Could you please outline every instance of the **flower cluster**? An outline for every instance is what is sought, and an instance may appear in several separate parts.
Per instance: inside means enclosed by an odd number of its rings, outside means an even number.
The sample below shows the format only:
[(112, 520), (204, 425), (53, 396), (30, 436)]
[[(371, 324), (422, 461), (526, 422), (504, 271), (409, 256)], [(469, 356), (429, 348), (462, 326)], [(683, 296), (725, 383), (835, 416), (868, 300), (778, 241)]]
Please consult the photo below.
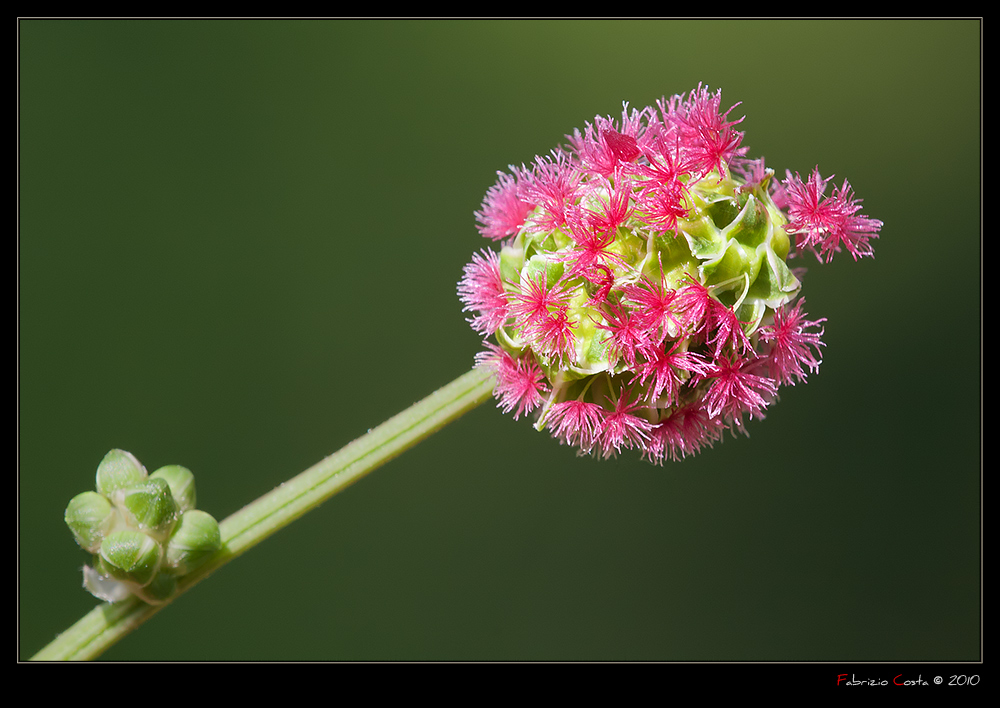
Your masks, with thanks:
[(651, 461), (678, 460), (718, 441), (726, 430), (745, 432), (746, 419), (761, 418), (782, 385), (794, 384), (819, 369), (823, 318), (811, 320), (804, 310), (799, 277), (785, 264), (789, 257), (808, 250), (825, 262), (844, 249), (855, 259), (870, 255), (882, 222), (858, 214), (861, 207), (847, 181), (826, 196), (827, 181), (817, 169), (805, 180), (789, 171), (780, 183), (762, 161), (746, 159), (740, 122), (721, 110), (721, 94), (701, 86), (687, 94), (663, 99), (641, 111), (624, 106), (620, 119), (599, 116), (567, 137), (569, 144), (499, 176), (476, 215), (481, 235), (499, 244), (499, 252), (485, 249), (466, 266), (458, 290), (473, 329), (488, 339), (476, 362), (494, 371), (499, 407), (517, 417), (533, 412), (537, 427), (583, 452), (606, 457), (636, 447)]
[(112, 450), (103, 459), (97, 470), (95, 491), (81, 493), (71, 500), (65, 512), (65, 520), (79, 545), (93, 555), (93, 566), (84, 566), (84, 586), (96, 597), (111, 602), (121, 601), (133, 594), (149, 604), (162, 604), (174, 594), (178, 578), (198, 568), (221, 548), (220, 530), (215, 518), (196, 508), (194, 477), (189, 469), (176, 465), (165, 466), (150, 474), (134, 456), (124, 450)]

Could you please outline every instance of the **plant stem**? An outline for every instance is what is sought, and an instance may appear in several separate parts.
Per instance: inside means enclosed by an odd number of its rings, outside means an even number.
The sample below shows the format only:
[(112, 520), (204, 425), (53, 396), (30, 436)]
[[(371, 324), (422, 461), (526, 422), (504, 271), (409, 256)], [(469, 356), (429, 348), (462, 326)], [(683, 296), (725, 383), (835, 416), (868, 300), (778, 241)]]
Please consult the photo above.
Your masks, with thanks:
[[(482, 369), (473, 369), (313, 466), (219, 523), (223, 546), (207, 563), (179, 580), (177, 591), (170, 601), (222, 566), (377, 468), (490, 398), (494, 383), (492, 374)], [(114, 604), (105, 603), (95, 608), (34, 656), (32, 660), (92, 660), (169, 603), (153, 606), (133, 598)]]

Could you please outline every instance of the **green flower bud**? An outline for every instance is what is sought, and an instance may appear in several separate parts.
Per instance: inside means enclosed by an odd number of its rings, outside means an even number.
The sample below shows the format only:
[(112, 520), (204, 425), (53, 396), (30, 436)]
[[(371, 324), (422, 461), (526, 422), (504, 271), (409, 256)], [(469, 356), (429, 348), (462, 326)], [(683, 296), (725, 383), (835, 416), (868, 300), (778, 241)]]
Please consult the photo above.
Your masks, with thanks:
[(180, 465), (169, 465), (160, 468), (150, 475), (151, 478), (161, 478), (167, 482), (173, 497), (181, 512), (196, 508), (196, 496), (194, 476), (190, 470)]
[(117, 511), (109, 500), (102, 495), (95, 492), (85, 492), (78, 495), (71, 500), (65, 512), (65, 520), (79, 545), (89, 552), (96, 553), (99, 549), (103, 538), (114, 528), (120, 517)]
[(161, 478), (147, 478), (144, 482), (116, 491), (112, 497), (130, 527), (144, 531), (158, 541), (165, 541), (172, 532), (180, 512), (167, 482)]
[(101, 560), (99, 570), (103, 574), (119, 580), (133, 583), (139, 586), (147, 585), (153, 580), (160, 566), (162, 555), (162, 550), (159, 544), (147, 535), (138, 531), (124, 530), (114, 532), (105, 537), (100, 549)]
[(145, 469), (132, 454), (122, 450), (115, 449), (110, 451), (104, 458), (98, 468), (96, 477), (97, 481), (97, 492), (109, 497), (117, 490), (134, 485), (146, 479), (147, 473)]
[(187, 574), (201, 565), (221, 548), (221, 537), (218, 523), (210, 514), (197, 510), (191, 510), (184, 513), (167, 545), (165, 559), (166, 569), (179, 575)]

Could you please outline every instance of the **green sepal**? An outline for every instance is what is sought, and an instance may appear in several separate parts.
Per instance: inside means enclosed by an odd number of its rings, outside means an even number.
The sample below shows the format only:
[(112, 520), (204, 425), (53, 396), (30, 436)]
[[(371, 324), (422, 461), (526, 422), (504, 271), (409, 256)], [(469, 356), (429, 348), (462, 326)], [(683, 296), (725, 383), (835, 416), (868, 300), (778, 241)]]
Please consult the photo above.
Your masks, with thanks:
[(687, 278), (695, 276), (698, 272), (699, 262), (691, 253), (688, 242), (684, 237), (674, 235), (670, 232), (653, 238), (653, 252), (646, 263), (645, 273), (654, 282), (659, 283), (662, 275), (668, 288), (675, 289), (682, 287)]
[(171, 598), (176, 591), (177, 585), (177, 577), (163, 572), (157, 574), (149, 584), (140, 588), (132, 588), (132, 593), (148, 604), (155, 605), (162, 604)]
[(132, 528), (141, 530), (149, 534), (159, 541), (164, 541), (169, 537), (173, 530), (180, 512), (171, 492), (169, 484), (162, 478), (149, 478), (141, 483), (126, 489), (118, 490), (113, 497), (128, 525)]
[(737, 218), (724, 229), (723, 236), (728, 239), (734, 238), (744, 245), (756, 248), (770, 236), (771, 224), (767, 209), (760, 201), (749, 195)]
[(147, 478), (147, 472), (138, 460), (130, 453), (123, 450), (115, 449), (108, 452), (103, 459), (98, 468), (96, 476), (96, 487), (98, 492), (109, 497), (116, 491), (136, 484)]
[(545, 288), (552, 289), (564, 275), (565, 268), (562, 262), (543, 255), (535, 255), (526, 261), (520, 275), (522, 287), (529, 281), (537, 283), (541, 281), (542, 273), (545, 273)]
[(139, 531), (124, 530), (113, 532), (106, 537), (101, 545), (99, 571), (118, 580), (134, 583), (139, 586), (144, 586), (151, 582), (159, 569), (162, 557), (162, 550), (159, 544), (147, 535)]
[(190, 470), (180, 465), (169, 465), (160, 468), (151, 474), (150, 478), (159, 478), (165, 480), (169, 486), (173, 498), (181, 512), (196, 508), (196, 490), (194, 476)]
[(748, 298), (759, 300), (774, 309), (790, 301), (801, 288), (801, 284), (784, 262), (772, 249), (765, 249), (764, 253), (766, 257), (763, 262), (758, 275), (748, 291)]
[(524, 264), (524, 259), (525, 255), (523, 249), (513, 245), (509, 245), (502, 248), (500, 254), (499, 263), (501, 278), (507, 288), (514, 289), (520, 281), (520, 271)]
[(724, 229), (737, 219), (746, 202), (746, 195), (741, 195), (741, 198), (736, 198), (723, 194), (718, 194), (706, 199), (707, 204), (704, 210), (710, 217), (718, 228)]
[(705, 264), (702, 269), (705, 286), (741, 287), (748, 276), (751, 281), (755, 280), (758, 274), (762, 258), (755, 249), (747, 247), (734, 238), (720, 257)]
[(739, 307), (736, 308), (735, 315), (744, 331), (748, 335), (754, 333), (757, 329), (766, 311), (766, 306), (763, 302), (746, 298)]
[(221, 548), (221, 536), (218, 524), (210, 514), (199, 510), (189, 510), (182, 515), (176, 529), (167, 544), (164, 560), (165, 570), (180, 575), (187, 574), (201, 565)]
[(763, 204), (751, 195), (747, 195), (745, 204), (737, 217), (718, 234), (719, 241), (726, 244), (724, 250), (719, 251), (702, 267), (706, 285), (715, 285), (732, 281), (742, 275), (746, 275), (752, 283), (756, 280), (765, 256), (766, 247), (762, 251), (761, 246), (768, 242), (773, 230), (767, 210)]
[(495, 335), (500, 346), (515, 358), (520, 357), (523, 353), (525, 348), (524, 344), (516, 333), (508, 331), (508, 327), (500, 327), (495, 334)]
[(79, 545), (86, 550), (93, 553), (98, 551), (104, 537), (113, 530), (120, 517), (112, 503), (104, 496), (95, 492), (84, 492), (74, 497), (67, 506), (64, 517), (66, 523), (70, 529)]
[(692, 217), (678, 222), (680, 228), (689, 246), (691, 255), (697, 259), (706, 260), (718, 258), (725, 252), (726, 240), (719, 237), (719, 230), (711, 218), (707, 215), (692, 215)]

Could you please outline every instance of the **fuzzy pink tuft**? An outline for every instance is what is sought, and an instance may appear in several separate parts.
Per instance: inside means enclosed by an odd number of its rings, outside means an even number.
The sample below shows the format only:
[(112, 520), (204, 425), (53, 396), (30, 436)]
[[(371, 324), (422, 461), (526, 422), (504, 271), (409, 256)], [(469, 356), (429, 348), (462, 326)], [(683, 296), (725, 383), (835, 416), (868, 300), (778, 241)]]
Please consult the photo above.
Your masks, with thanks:
[(628, 112), (628, 104), (624, 104), (620, 126), (610, 117), (597, 116), (593, 124), (587, 123), (582, 134), (578, 129), (568, 138), (583, 167), (589, 172), (608, 178), (612, 176), (619, 165), (633, 162), (642, 155), (645, 129), (642, 120), (648, 110)]
[(686, 217), (688, 211), (686, 186), (680, 177), (692, 169), (683, 156), (679, 134), (675, 132), (672, 147), (659, 135), (651, 142), (650, 149), (645, 153), (646, 161), (635, 166), (632, 171), (637, 176), (642, 179), (636, 196), (637, 210), (644, 214), (650, 226), (662, 233), (673, 231), (676, 236), (678, 219)]
[(756, 360), (744, 361), (737, 357), (723, 357), (716, 360), (708, 371), (700, 377), (713, 381), (704, 399), (707, 413), (711, 417), (723, 416), (734, 421), (740, 419), (745, 411), (753, 416), (759, 416), (777, 391), (777, 385), (772, 379), (752, 373)]
[(849, 252), (854, 260), (874, 254), (870, 239), (877, 238), (882, 225), (881, 221), (856, 214), (861, 208), (861, 200), (855, 198), (850, 184), (845, 180), (841, 188), (834, 188), (829, 198), (825, 196), (826, 185), (832, 177), (822, 178), (817, 166), (804, 183), (798, 174), (793, 175), (789, 171), (783, 183), (782, 201), (786, 203), (790, 220), (786, 230), (797, 235), (797, 247), (811, 249), (821, 261), (829, 262), (842, 247)]
[(684, 382), (679, 372), (684, 372), (694, 376), (706, 374), (710, 368), (705, 358), (697, 353), (687, 351), (677, 352), (682, 341), (678, 339), (668, 351), (660, 344), (643, 347), (643, 362), (639, 368), (639, 381), (643, 384), (650, 380), (649, 400), (655, 401), (663, 396), (665, 406), (672, 406), (678, 402), (680, 389)]
[(576, 326), (576, 322), (570, 320), (565, 306), (559, 306), (547, 316), (536, 318), (525, 329), (523, 333), (531, 342), (533, 349), (542, 355), (564, 360), (573, 360), (575, 342), (573, 330)]
[(704, 176), (714, 169), (723, 177), (734, 157), (745, 155), (746, 149), (740, 147), (744, 134), (732, 128), (744, 120), (727, 121), (729, 113), (740, 104), (735, 104), (721, 114), (721, 89), (712, 95), (706, 87), (700, 86), (685, 99), (676, 98), (658, 103), (666, 125), (676, 127), (686, 148), (689, 161), (693, 169)]
[(551, 157), (537, 157), (532, 172), (525, 173), (521, 188), (522, 201), (537, 204), (541, 207), (539, 215), (535, 217), (531, 229), (539, 231), (548, 231), (565, 226), (567, 222), (566, 212), (576, 201), (580, 187), (580, 173), (578, 167), (572, 163), (572, 157), (563, 150), (554, 150)]
[(499, 268), (499, 257), (495, 252), (484, 250), (481, 255), (477, 253), (473, 255), (473, 260), (464, 267), (464, 276), (457, 286), (460, 299), (465, 305), (462, 311), (473, 311), (479, 313), (469, 321), (473, 329), (481, 334), (491, 335), (506, 322), (509, 311), (507, 295), (505, 291)]
[(724, 427), (720, 419), (710, 417), (702, 405), (694, 404), (678, 408), (667, 418), (659, 423), (652, 429), (649, 442), (644, 453), (650, 461), (660, 465), (666, 458), (676, 462), (689, 455), (697, 454), (705, 446), (711, 447), (721, 438)]
[(642, 404), (639, 400), (634, 401), (630, 399), (631, 393), (629, 389), (624, 389), (619, 396), (612, 412), (606, 413), (597, 443), (603, 457), (607, 458), (619, 453), (623, 446), (629, 449), (637, 446), (642, 447), (647, 439), (652, 425), (646, 420), (631, 413)]
[(553, 311), (564, 308), (570, 295), (557, 284), (550, 288), (547, 284), (547, 279), (545, 271), (540, 271), (534, 280), (528, 278), (521, 288), (512, 292), (509, 296), (511, 302), (509, 308), (510, 314), (521, 326), (529, 329), (549, 316)]
[(511, 167), (514, 176), (497, 171), (498, 181), (487, 192), (480, 210), (474, 213), (479, 223), (478, 228), (482, 236), (495, 240), (501, 240), (516, 235), (523, 225), (534, 205), (522, 198), (522, 190), (518, 186), (524, 170)]
[[(775, 311), (773, 324), (760, 327), (758, 331), (761, 340), (770, 343), (771, 349), (767, 358), (767, 367), (771, 376), (783, 385), (794, 384), (798, 381), (805, 381), (806, 376), (803, 365), (812, 373), (817, 373), (822, 360), (818, 348), (825, 345), (820, 339), (824, 332), (821, 323), (826, 322), (826, 317), (813, 321), (806, 319), (806, 314), (800, 309), (805, 301), (801, 299), (790, 309), (784, 307)], [(816, 327), (819, 331), (808, 331)]]
[(614, 278), (610, 266), (628, 267), (619, 255), (607, 249), (615, 242), (616, 232), (605, 232), (594, 227), (579, 209), (570, 214), (570, 238), (574, 241), (574, 249), (556, 258), (570, 264), (565, 277), (570, 278), (580, 276), (599, 286), (604, 293), (602, 297), (594, 298), (594, 302), (601, 302), (611, 288)]
[(601, 178), (599, 182), (600, 188), (595, 190), (601, 209), (596, 211), (588, 208), (583, 208), (578, 211), (578, 217), (586, 220), (588, 230), (598, 233), (614, 235), (619, 227), (628, 219), (632, 211), (630, 204), (631, 190), (631, 184), (619, 178), (623, 171), (615, 170), (615, 177), (614, 184), (605, 178)]
[(601, 428), (606, 414), (605, 410), (597, 404), (578, 400), (568, 400), (554, 405), (549, 409), (547, 423), (553, 436), (565, 444), (576, 446), (585, 452), (591, 450), (596, 441), (597, 433)]
[(522, 415), (538, 408), (544, 401), (543, 394), (549, 389), (544, 385), (545, 378), (531, 354), (516, 359), (499, 347), (487, 342), (488, 350), (476, 355), (476, 363), (491, 370), (496, 376), (494, 395), (499, 398), (498, 406), (506, 413), (514, 412), (515, 421)]

